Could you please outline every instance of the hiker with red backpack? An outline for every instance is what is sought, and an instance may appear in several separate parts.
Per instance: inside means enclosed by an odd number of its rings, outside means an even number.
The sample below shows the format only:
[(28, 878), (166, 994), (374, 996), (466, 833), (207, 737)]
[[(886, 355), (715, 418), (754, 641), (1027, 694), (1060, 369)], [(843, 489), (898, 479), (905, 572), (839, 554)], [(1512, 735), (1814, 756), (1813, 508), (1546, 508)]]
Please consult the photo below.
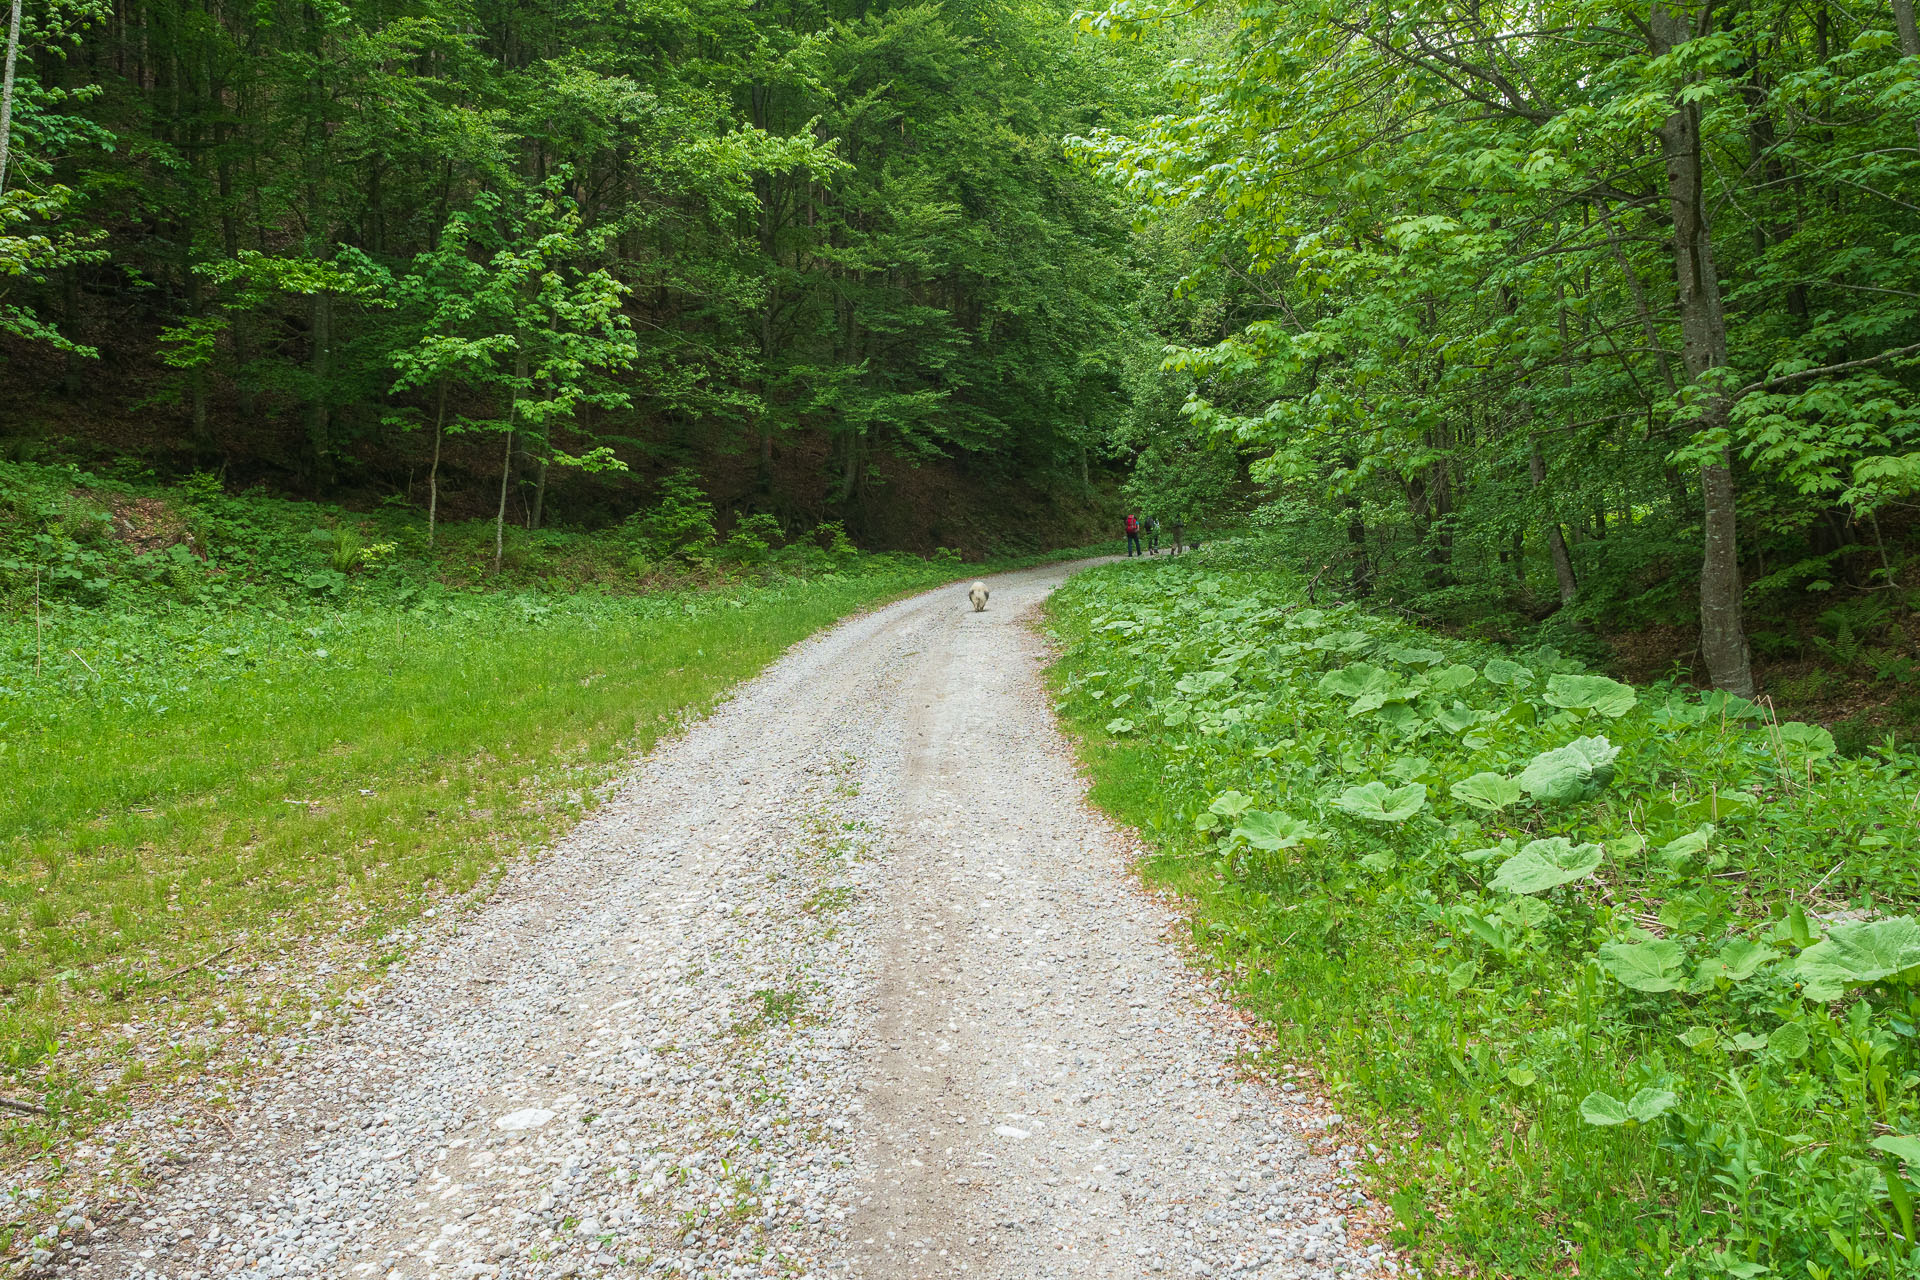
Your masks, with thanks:
[(1127, 555), (1131, 557), (1141, 554), (1140, 523), (1137, 515), (1130, 513), (1125, 516), (1124, 524), (1127, 541)]

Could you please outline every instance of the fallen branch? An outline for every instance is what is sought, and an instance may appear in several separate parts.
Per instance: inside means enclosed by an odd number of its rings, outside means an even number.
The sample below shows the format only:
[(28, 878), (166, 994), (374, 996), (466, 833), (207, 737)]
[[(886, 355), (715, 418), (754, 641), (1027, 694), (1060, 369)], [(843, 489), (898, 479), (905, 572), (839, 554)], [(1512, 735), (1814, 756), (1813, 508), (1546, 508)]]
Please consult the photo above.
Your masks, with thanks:
[(0, 1096), (0, 1108), (27, 1114), (43, 1116), (50, 1114), (47, 1109), (39, 1105), (3, 1096)]
[(166, 982), (185, 973), (202, 967), (234, 951), (238, 947), (236, 943), (208, 956), (188, 964), (157, 978), (146, 979), (145, 985), (155, 985)]

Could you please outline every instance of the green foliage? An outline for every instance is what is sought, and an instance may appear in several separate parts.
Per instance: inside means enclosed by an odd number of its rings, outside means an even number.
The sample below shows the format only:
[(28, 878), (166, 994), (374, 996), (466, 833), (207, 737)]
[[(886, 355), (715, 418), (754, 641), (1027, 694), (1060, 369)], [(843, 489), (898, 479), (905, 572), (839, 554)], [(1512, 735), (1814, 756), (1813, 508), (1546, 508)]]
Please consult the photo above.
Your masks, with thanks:
[[(947, 458), (982, 487), (1005, 480), (1044, 494), (1074, 473), (1081, 502), (1123, 402), (1118, 354), (1135, 341), (1126, 312), (1127, 216), (1115, 193), (1070, 162), (1057, 139), (1095, 119), (1131, 118), (1147, 95), (1132, 53), (1076, 39), (1060, 8), (994, 4), (655, 5), (353, 2), (288, 11), (213, 10), (163, 0), (133, 28), (102, 22), (29, 36), (19, 128), (35, 187), (0, 195), (0, 328), (77, 346), (80, 334), (142, 374), (139, 405), (115, 383), (89, 389), (88, 414), (133, 419), (141, 445), (172, 465), (220, 457), (311, 493), (394, 488), (441, 465), (539, 486), (548, 467), (695, 465), (789, 526), (833, 513), (870, 540), (908, 503), (900, 469)], [(82, 373), (58, 362), (10, 371), (10, 392), (33, 404), (74, 399)], [(567, 518), (584, 521), (632, 510), (623, 482), (570, 477)], [(763, 463), (743, 482), (721, 459), (756, 444)], [(104, 13), (97, 0), (54, 0), (54, 11)]]
[[(1894, 1196), (1911, 1192), (1877, 1137), (1920, 1133), (1920, 855), (1920, 831), (1911, 820), (1920, 759), (1902, 754), (1838, 755), (1817, 726), (1772, 723), (1754, 703), (1667, 686), (1627, 688), (1547, 648), (1505, 655), (1342, 605), (1308, 605), (1303, 581), (1273, 572), (1266, 548), (1225, 546), (1176, 563), (1137, 561), (1076, 576), (1050, 606), (1064, 649), (1055, 673), (1063, 712), (1084, 733), (1098, 800), (1150, 838), (1149, 874), (1191, 895), (1195, 935), (1291, 1055), (1316, 1062), (1346, 1110), (1372, 1111), (1407, 1144), (1384, 1143), (1375, 1173), (1402, 1212), (1400, 1239), (1422, 1255), (1524, 1276), (1563, 1270), (1570, 1243), (1582, 1276), (1694, 1275), (1878, 1276), (1916, 1263)], [(1133, 728), (1123, 739), (1101, 729), (1121, 693)]]
[[(1090, 167), (1128, 192), (1141, 223), (1143, 351), (1125, 440), (1140, 450), (1135, 492), (1147, 493), (1206, 453), (1247, 464), (1264, 500), (1259, 516), (1288, 537), (1277, 558), (1346, 597), (1376, 595), (1489, 636), (1591, 645), (1590, 630), (1700, 621), (1688, 595), (1718, 603), (1701, 674), (1746, 693), (1740, 573), (1756, 577), (1744, 603), (1775, 615), (1829, 592), (1877, 591), (1911, 576), (1912, 529), (1893, 526), (1920, 478), (1920, 279), (1912, 249), (1920, 176), (1913, 136), (1916, 41), (1885, 6), (1840, 12), (1774, 0), (1733, 10), (1702, 3), (1511, 6), (1418, 0), (1403, 6), (1222, 0), (1196, 7), (1119, 0), (1078, 14), (1083, 31), (1169, 45), (1161, 86), (1170, 106), (1136, 122), (1103, 122), (1068, 141)], [(1725, 533), (1729, 554), (1703, 573), (1709, 526)], [(1845, 663), (1861, 659), (1857, 629), (1832, 637)]]

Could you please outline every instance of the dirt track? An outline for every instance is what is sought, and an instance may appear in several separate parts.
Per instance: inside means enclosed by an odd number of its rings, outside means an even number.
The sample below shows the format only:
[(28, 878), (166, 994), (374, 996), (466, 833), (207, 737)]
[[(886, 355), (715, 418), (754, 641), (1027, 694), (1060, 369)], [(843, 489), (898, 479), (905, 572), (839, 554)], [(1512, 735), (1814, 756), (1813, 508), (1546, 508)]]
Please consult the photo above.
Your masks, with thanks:
[(1042, 645), (1026, 624), (1068, 569), (1055, 567), (996, 577), (989, 611), (971, 613), (960, 585), (859, 617), (796, 648), (709, 718), (647, 759), (615, 799), (395, 977), (360, 1018), (302, 1036), (295, 1064), (253, 1088), (229, 1123), (183, 1144), (183, 1166), (134, 1218), (97, 1232), (68, 1275), (557, 1277), (567, 1275), (1105, 1277), (1144, 1275), (1314, 1275), (1382, 1266), (1348, 1245), (1340, 1216), (1354, 1195), (1342, 1161), (1311, 1155), (1303, 1139), (1322, 1125), (1303, 1095), (1241, 1078), (1245, 1036), (1166, 937), (1173, 918), (1127, 875), (1128, 839), (1092, 811), (1039, 684)]

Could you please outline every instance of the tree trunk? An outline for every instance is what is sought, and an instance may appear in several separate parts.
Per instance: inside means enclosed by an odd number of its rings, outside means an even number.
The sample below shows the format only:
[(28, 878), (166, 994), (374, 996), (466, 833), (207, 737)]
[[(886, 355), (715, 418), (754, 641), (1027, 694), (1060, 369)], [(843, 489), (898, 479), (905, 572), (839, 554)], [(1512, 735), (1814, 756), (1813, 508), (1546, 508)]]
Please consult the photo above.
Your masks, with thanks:
[[(1657, 132), (1667, 175), (1667, 192), (1673, 227), (1672, 251), (1682, 340), (1682, 361), (1698, 392), (1690, 401), (1696, 433), (1723, 442), (1728, 436), (1731, 405), (1725, 388), (1712, 379), (1727, 364), (1726, 327), (1722, 296), (1714, 264), (1704, 192), (1704, 166), (1697, 104), (1681, 103)], [(1754, 693), (1750, 652), (1741, 615), (1742, 582), (1739, 568), (1734, 485), (1730, 455), (1723, 444), (1719, 459), (1702, 467), (1704, 545), (1701, 578), (1701, 648), (1713, 687), (1746, 698)], [(1654, 56), (1662, 57), (1693, 36), (1685, 16), (1655, 2), (1648, 18)]]
[(22, 0), (12, 0), (3, 69), (0, 73), (0, 195), (5, 193), (10, 155), (12, 109), (15, 90), (15, 78), (22, 13)]
[[(1570, 604), (1577, 594), (1578, 587), (1561, 524), (1549, 514), (1544, 528), (1562, 607)], [(1543, 487), (1546, 474), (1544, 458), (1535, 439), (1530, 442), (1530, 468), (1531, 488), (1537, 492)]]
[(503, 465), (496, 519), (496, 550), (494, 568), (496, 575), (501, 571), (504, 551), (504, 519), (507, 510), (517, 412), (518, 389), (526, 383), (528, 364), (523, 347), (516, 357), (514, 366), (515, 388), (510, 400)]
[(542, 525), (544, 506), (544, 497), (549, 465), (549, 460), (543, 457), (539, 463), (535, 488), (535, 496), (530, 515), (529, 526), (530, 530), (538, 530)]
[(504, 546), (504, 520), (507, 509), (514, 435), (511, 424), (506, 434), (506, 446), (503, 458), (503, 466), (499, 492), (499, 500), (496, 518), (496, 550), (494, 564), (494, 570), (497, 575), (502, 569)]
[(437, 476), (441, 453), (446, 401), (446, 381), (442, 378), (439, 388), (434, 435), (433, 453), (429, 476), (429, 524), (427, 544), (430, 548), (434, 545), (437, 519)]
[[(1905, 57), (1920, 56), (1920, 26), (1917, 27), (1913, 0), (1891, 0), (1902, 52)], [(1920, 118), (1914, 121), (1915, 132), (1920, 135)]]

